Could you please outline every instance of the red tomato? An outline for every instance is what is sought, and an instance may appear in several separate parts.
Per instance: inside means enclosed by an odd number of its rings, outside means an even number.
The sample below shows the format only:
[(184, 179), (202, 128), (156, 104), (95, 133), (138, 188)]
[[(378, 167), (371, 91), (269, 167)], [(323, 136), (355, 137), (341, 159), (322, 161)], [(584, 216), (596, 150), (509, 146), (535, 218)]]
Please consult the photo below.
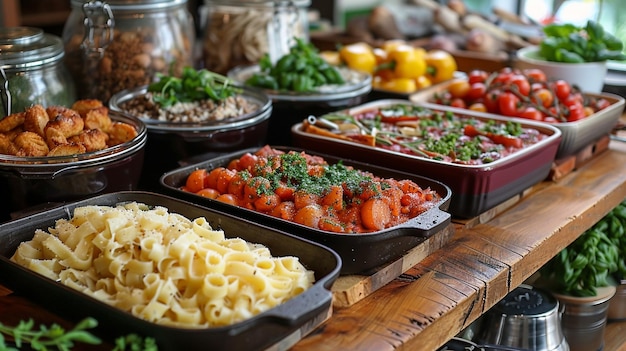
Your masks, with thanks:
[(498, 98), (498, 97), (502, 92), (498, 90), (493, 90), (495, 91), (488, 92), (485, 96), (484, 100), (485, 108), (486, 106), (488, 112), (493, 113), (499, 113)]
[(577, 121), (584, 118), (585, 117), (584, 106), (580, 103), (576, 103), (569, 106), (568, 107), (569, 112), (567, 116), (567, 121), (570, 122)]
[(528, 80), (525, 76), (519, 74), (517, 75), (513, 75), (510, 80), (510, 85), (515, 85), (518, 92), (524, 96), (528, 96), (530, 92), (531, 88), (530, 84)]
[(465, 97), (467, 100), (472, 101), (477, 100), (481, 98), (486, 94), (486, 89), (487, 91), (486, 85), (482, 82), (475, 82), (470, 85), (470, 88), (467, 93)]
[(462, 108), (464, 109), (467, 108), (467, 105), (463, 99), (459, 98), (455, 98), (451, 100), (450, 105), (451, 107)]
[(518, 113), (518, 107), (520, 99), (512, 93), (508, 92), (503, 92), (505, 93), (500, 94), (497, 99), (499, 110), (502, 115), (509, 116), (516, 116)]
[(486, 71), (477, 69), (469, 72), (468, 77), (468, 81), (470, 85), (471, 85), (475, 83), (484, 83), (487, 79), (489, 75)]
[(547, 80), (546, 74), (540, 69), (532, 68), (527, 69), (523, 70), (523, 74), (532, 82), (546, 82)]
[(191, 192), (196, 193), (201, 190), (205, 187), (205, 181), (208, 176), (207, 169), (198, 169), (193, 171), (189, 175), (186, 180), (186, 188)]
[(258, 156), (255, 155), (250, 153), (246, 153), (239, 158), (238, 166), (237, 170), (242, 170), (246, 169), (251, 170), (258, 162)]
[(542, 112), (535, 108), (536, 107), (528, 106), (520, 111), (519, 113), (519, 117), (532, 120), (538, 121), (542, 121), (544, 116), (543, 116)]
[(555, 92), (555, 94), (559, 100), (563, 100), (569, 96), (571, 92), (571, 87), (569, 83), (564, 80), (557, 80), (553, 82), (553, 88)]
[(610, 106), (611, 104), (607, 99), (601, 98), (596, 101), (595, 102), (595, 110), (597, 111), (602, 110)]

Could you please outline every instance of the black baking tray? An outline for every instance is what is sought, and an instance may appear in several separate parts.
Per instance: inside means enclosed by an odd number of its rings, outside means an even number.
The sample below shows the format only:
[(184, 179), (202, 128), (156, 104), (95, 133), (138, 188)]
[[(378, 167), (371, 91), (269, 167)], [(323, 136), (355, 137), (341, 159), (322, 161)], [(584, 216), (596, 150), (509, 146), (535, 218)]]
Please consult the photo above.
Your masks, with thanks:
[(280, 146), (272, 146), (272, 148), (287, 152), (292, 150), (322, 157), (331, 165), (340, 161), (345, 165), (369, 172), (379, 177), (412, 180), (423, 188), (429, 187), (442, 196), (439, 204), (403, 224), (375, 232), (360, 234), (344, 234), (328, 232), (278, 218), (248, 209), (227, 204), (181, 190), (189, 174), (195, 170), (203, 168), (209, 171), (218, 167), (226, 167), (230, 161), (243, 155), (248, 152), (255, 153), (260, 148), (250, 148), (179, 168), (166, 173), (161, 178), (160, 182), (171, 195), (205, 206), (219, 209), (241, 217), (253, 220), (322, 244), (336, 251), (342, 259), (341, 275), (372, 273), (376, 268), (401, 257), (408, 251), (424, 241), (429, 237), (442, 231), (451, 223), (451, 215), (446, 212), (452, 195), (449, 187), (443, 183), (425, 177), (384, 168), (365, 163), (339, 158), (326, 154), (310, 152), (304, 149)]
[[(329, 317), (332, 312), (332, 295), (330, 287), (339, 275), (341, 259), (335, 252), (319, 244), (212, 209), (205, 208), (164, 195), (146, 192), (129, 191), (106, 194), (52, 209), (0, 225), (0, 280), (2, 284), (41, 305), (45, 308), (73, 322), (89, 317), (97, 318), (99, 324), (95, 333), (111, 339), (132, 333), (155, 338), (160, 351), (179, 350), (263, 350), (277, 345), (289, 347)], [(306, 268), (315, 271), (315, 282), (313, 286), (301, 294), (282, 304), (249, 319), (229, 326), (201, 329), (169, 327), (146, 321), (34, 272), (11, 261), (11, 257), (21, 242), (31, 240), (37, 228), (48, 229), (58, 218), (69, 218), (75, 207), (89, 205), (102, 205), (109, 206), (132, 201), (154, 206), (159, 205), (168, 208), (170, 213), (179, 213), (190, 219), (204, 216), (212, 227), (223, 229), (227, 237), (240, 237), (248, 242), (261, 243), (269, 248), (273, 256), (297, 256)]]

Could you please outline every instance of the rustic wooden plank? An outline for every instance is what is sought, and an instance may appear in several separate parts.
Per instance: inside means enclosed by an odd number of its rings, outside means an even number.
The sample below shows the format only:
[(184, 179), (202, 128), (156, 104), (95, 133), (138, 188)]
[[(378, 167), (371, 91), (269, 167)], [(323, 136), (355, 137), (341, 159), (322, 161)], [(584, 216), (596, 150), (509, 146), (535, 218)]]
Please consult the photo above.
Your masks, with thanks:
[(379, 350), (406, 349), (435, 350), (475, 320), (480, 313), (491, 307), (516, 286), (520, 284), (559, 251), (597, 221), (626, 197), (626, 147), (617, 145), (557, 182), (547, 180), (543, 187), (524, 198), (515, 206), (497, 216), (486, 223), (467, 228), (462, 225), (450, 243), (430, 256), (389, 284), (353, 306), (340, 310), (320, 328), (295, 346), (293, 350)]
[(394, 279), (425, 258), (435, 251), (441, 248), (451, 239), (454, 234), (454, 226), (450, 225), (440, 232), (433, 235), (398, 259), (393, 261), (369, 275), (352, 275), (339, 277), (332, 287), (333, 297), (333, 305), (336, 309), (350, 306), (368, 296)]

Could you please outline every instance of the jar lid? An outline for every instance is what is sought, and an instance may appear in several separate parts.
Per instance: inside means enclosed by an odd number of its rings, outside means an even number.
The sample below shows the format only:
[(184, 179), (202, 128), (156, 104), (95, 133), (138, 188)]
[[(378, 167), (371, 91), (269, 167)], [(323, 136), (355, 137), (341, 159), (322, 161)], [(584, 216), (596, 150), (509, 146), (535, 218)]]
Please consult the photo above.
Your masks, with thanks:
[(272, 8), (273, 7), (307, 7), (311, 4), (311, 0), (205, 0), (205, 5), (214, 4), (237, 6), (266, 7)]
[(56, 62), (61, 60), (64, 54), (63, 42), (59, 37), (54, 35), (45, 33), (42, 29), (29, 27), (0, 27), (0, 68), (5, 69), (20, 69), (44, 65), (52, 62)]
[[(131, 10), (135, 11), (140, 10), (155, 10), (177, 6), (187, 3), (187, 0), (108, 0), (104, 1), (98, 1), (96, 2), (109, 5), (112, 11), (119, 10)], [(85, 4), (94, 1), (92, 0), (70, 0), (73, 7), (81, 7)]]

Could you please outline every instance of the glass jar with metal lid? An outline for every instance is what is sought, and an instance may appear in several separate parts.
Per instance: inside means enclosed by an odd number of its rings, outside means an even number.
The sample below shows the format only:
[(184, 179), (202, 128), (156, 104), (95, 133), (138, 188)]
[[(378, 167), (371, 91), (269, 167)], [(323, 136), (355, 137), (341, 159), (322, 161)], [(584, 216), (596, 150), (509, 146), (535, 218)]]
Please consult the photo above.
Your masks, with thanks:
[(122, 90), (133, 88), (151, 83), (158, 73), (170, 75), (180, 75), (184, 66), (193, 66), (193, 50), (195, 42), (195, 28), (193, 18), (187, 8), (187, 0), (111, 0), (105, 1), (71, 0), (72, 10), (63, 30), (63, 40), (65, 44), (66, 62), (76, 84), (80, 98), (93, 98), (107, 102), (113, 94)]
[(55, 105), (70, 106), (76, 98), (75, 85), (63, 62), (64, 50), (61, 38), (54, 35), (45, 33), (42, 29), (29, 27), (0, 27), (0, 118), (12, 113), (22, 111), (27, 107), (37, 103), (46, 106)]
[(205, 0), (206, 20), (203, 37), (202, 46), (204, 66), (209, 70), (225, 74), (233, 67), (256, 64), (264, 54), (268, 54), (272, 62), (276, 62), (280, 57), (288, 53), (291, 46), (295, 43), (294, 37), (309, 40), (307, 12), (311, 0)]

